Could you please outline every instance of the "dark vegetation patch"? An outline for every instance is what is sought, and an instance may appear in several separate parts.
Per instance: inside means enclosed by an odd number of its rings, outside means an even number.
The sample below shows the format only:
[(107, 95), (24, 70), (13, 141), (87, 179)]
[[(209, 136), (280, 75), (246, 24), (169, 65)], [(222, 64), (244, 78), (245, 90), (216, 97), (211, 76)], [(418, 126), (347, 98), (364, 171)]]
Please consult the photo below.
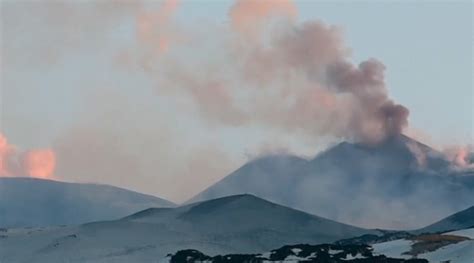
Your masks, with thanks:
[(238, 254), (220, 255), (212, 257), (196, 250), (183, 250), (179, 251), (173, 255), (168, 255), (171, 263), (191, 263), (198, 262), (221, 263), (252, 263), (275, 262), (307, 262), (330, 263), (342, 263), (346, 262), (359, 263), (429, 263), (424, 259), (406, 259), (390, 258), (383, 255), (374, 255), (371, 245), (343, 245), (327, 244), (317, 245), (299, 244), (301, 245), (284, 246), (278, 249), (262, 254)]
[(401, 239), (406, 239), (410, 238), (415, 237), (415, 235), (405, 231), (395, 231), (393, 232), (387, 232), (383, 235), (381, 236), (372, 234), (368, 234), (352, 238), (344, 239), (335, 242), (335, 244), (340, 245), (364, 245), (362, 244), (368, 245), (385, 242)]
[(434, 251), (442, 247), (449, 245), (458, 243), (463, 241), (470, 240), (470, 238), (462, 236), (450, 235), (430, 234), (426, 235), (422, 235), (413, 237), (408, 239), (414, 241), (410, 251), (403, 253), (409, 255), (416, 256), (420, 254), (429, 252)]

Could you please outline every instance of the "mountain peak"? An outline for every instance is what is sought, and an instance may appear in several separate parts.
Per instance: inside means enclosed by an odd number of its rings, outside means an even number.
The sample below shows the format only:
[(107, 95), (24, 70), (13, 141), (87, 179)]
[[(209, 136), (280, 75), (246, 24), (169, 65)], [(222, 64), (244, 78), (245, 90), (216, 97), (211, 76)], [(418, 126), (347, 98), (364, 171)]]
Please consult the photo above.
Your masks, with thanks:
[(308, 160), (296, 155), (294, 155), (287, 153), (271, 153), (271, 154), (259, 156), (258, 157), (251, 160), (248, 164), (257, 164), (262, 165), (260, 164), (279, 162), (287, 163), (304, 162)]
[(317, 155), (313, 160), (324, 160), (332, 162), (339, 162), (343, 160), (346, 162), (351, 161), (358, 163), (364, 160), (370, 160), (374, 163), (386, 164), (393, 167), (396, 171), (406, 173), (413, 168), (425, 170), (443, 171), (449, 168), (450, 164), (440, 152), (420, 142), (405, 135), (401, 134), (396, 136), (393, 136), (378, 144), (370, 145), (359, 143), (342, 142), (337, 145), (326, 150)]
[(214, 199), (207, 201), (194, 203), (189, 205), (191, 207), (189, 211), (191, 213), (209, 213), (213, 212), (217, 210), (236, 209), (247, 207), (259, 207), (261, 208), (274, 205), (276, 205), (268, 201), (258, 197), (254, 195), (245, 193), (246, 194), (240, 194), (222, 197)]

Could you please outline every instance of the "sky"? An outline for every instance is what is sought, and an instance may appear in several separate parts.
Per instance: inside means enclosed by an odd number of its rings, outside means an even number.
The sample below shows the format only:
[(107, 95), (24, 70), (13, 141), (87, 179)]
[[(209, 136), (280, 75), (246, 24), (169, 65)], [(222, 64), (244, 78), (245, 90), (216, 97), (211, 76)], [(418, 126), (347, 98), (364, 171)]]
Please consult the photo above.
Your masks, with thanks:
[[(281, 123), (270, 121), (265, 110), (262, 117), (240, 126), (238, 113), (217, 110), (226, 106), (226, 96), (214, 97), (222, 92), (218, 84), (206, 96), (192, 88), (193, 84), (200, 85), (202, 80), (213, 79), (216, 71), (233, 80), (234, 61), (228, 59), (233, 49), (226, 46), (228, 40), (232, 39), (230, 10), (235, 1), (189, 0), (164, 4), (160, 1), (150, 1), (140, 4), (130, 1), (106, 5), (93, 1), (18, 1), (2, 0), (1, 8), (0, 132), (20, 150), (51, 148), (57, 153), (57, 168), (53, 178), (66, 181), (106, 183), (163, 197), (177, 202), (184, 201), (237, 168), (250, 159), (268, 152), (290, 152), (310, 157), (342, 138), (317, 131), (315, 137), (300, 129), (282, 129)], [(350, 54), (348, 59), (355, 64), (374, 57), (385, 65), (385, 85), (392, 100), (403, 105), (410, 110), (406, 132), (433, 146), (474, 143), (473, 38), (473, 5), (471, 1), (438, 2), (434, 1), (293, 1), (282, 0), (282, 16), (296, 24), (317, 20), (337, 27)], [(190, 74), (183, 85), (190, 88), (174, 88), (171, 76), (182, 71)], [(275, 21), (276, 30), (286, 30), (286, 24)], [(232, 95), (239, 98), (247, 96), (246, 91), (238, 91)]]

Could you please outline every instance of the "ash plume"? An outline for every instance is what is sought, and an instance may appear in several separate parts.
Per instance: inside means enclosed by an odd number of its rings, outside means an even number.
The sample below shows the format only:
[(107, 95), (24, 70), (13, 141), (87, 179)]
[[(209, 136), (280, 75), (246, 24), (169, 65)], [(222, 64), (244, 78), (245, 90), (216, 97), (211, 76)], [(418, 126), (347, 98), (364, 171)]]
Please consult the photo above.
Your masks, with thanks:
[[(229, 11), (230, 24), (228, 28), (204, 31), (203, 35), (196, 35), (188, 32), (203, 32), (197, 29), (174, 33), (190, 37), (193, 46), (176, 44), (170, 47), (168, 54), (155, 59), (146, 72), (156, 81), (156, 90), (160, 95), (171, 96), (184, 94), (192, 100), (197, 111), (207, 122), (227, 126), (246, 126), (257, 125), (289, 133), (298, 132), (310, 137), (329, 136), (373, 145), (393, 136), (400, 135), (408, 125), (409, 110), (389, 97), (384, 75), (385, 67), (380, 61), (372, 58), (355, 65), (351, 60), (349, 48), (345, 45), (340, 28), (317, 21), (308, 21), (300, 24), (296, 20), (297, 12), (291, 1), (236, 1)], [(220, 50), (210, 50), (209, 41), (217, 44)], [(149, 64), (151, 53), (144, 56)], [(208, 54), (203, 60), (202, 53)], [(151, 39), (148, 44), (155, 44)]]

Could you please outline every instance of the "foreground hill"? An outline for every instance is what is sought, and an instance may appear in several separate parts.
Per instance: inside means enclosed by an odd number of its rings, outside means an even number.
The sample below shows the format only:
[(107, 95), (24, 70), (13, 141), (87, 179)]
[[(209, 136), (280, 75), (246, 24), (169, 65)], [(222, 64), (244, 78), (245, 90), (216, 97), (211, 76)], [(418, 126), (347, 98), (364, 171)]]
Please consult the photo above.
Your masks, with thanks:
[(210, 255), (234, 253), (259, 253), (288, 244), (303, 243), (319, 244), (333, 242), (337, 240), (376, 232), (343, 224), (272, 203), (251, 195), (237, 195), (174, 208), (160, 208), (148, 209), (119, 220), (92, 223), (76, 226), (29, 229), (8, 229), (0, 240), (0, 261), (5, 262), (152, 262), (165, 258), (168, 253), (174, 253), (179, 250), (193, 248)]
[[(382, 143), (372, 146), (343, 142), (308, 160), (289, 155), (272, 155), (253, 160), (191, 199), (190, 202), (212, 199), (231, 194), (248, 193), (291, 207), (343, 222), (368, 227), (399, 229), (418, 228), (455, 212), (469, 207), (474, 199), (474, 173), (458, 171), (437, 151), (408, 137), (401, 135), (389, 139)], [(419, 211), (423, 211), (423, 216), (418, 215)]]
[(155, 197), (115, 187), (104, 185), (71, 183), (29, 178), (0, 178), (0, 227), (17, 227), (77, 224), (100, 220), (116, 219), (150, 207), (166, 207), (175, 206), (171, 202)]

